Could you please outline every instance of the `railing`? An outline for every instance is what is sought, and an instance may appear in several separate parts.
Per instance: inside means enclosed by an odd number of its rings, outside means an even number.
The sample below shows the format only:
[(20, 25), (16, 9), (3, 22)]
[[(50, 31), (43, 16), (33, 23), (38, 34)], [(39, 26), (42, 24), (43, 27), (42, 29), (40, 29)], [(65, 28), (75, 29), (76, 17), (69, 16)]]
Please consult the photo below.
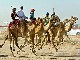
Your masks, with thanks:
[(0, 26), (1, 27), (9, 27), (7, 26)]

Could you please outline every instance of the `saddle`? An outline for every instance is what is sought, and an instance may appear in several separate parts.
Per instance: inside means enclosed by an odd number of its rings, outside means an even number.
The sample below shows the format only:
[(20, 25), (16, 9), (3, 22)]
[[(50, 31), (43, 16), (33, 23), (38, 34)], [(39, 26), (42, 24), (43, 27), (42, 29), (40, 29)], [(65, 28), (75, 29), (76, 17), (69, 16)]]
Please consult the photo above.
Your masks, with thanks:
[(36, 18), (31, 19), (31, 22), (34, 24), (36, 24)]
[(13, 27), (10, 29), (14, 29), (15, 28), (14, 25), (19, 25), (19, 20), (17, 19), (15, 20), (14, 21), (9, 23), (8, 28)]

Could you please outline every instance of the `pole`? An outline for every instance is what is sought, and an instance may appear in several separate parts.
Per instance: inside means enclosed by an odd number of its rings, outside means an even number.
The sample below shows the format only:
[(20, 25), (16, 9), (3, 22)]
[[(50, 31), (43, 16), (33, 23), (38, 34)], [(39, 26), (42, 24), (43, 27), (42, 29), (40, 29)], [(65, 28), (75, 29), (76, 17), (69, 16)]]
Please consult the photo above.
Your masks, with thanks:
[(54, 7), (53, 9), (53, 15), (54, 13)]

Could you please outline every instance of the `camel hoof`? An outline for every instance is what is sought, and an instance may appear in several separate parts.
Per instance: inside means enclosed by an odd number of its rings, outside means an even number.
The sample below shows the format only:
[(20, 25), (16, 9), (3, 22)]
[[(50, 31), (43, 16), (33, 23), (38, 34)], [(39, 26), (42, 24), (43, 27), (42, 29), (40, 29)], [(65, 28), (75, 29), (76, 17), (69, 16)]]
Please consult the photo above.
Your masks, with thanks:
[(49, 45), (47, 43), (44, 45)]
[(22, 45), (20, 46), (21, 50), (24, 46)]
[(50, 48), (49, 49), (50, 51)]
[(13, 55), (15, 54), (13, 54), (11, 55), (14, 57), (17, 57)]
[(54, 48), (54, 46), (51, 47)]
[(12, 56), (15, 57), (17, 56)]
[(29, 46), (32, 48), (34, 46)]
[(38, 55), (34, 53), (35, 57), (36, 56)]
[(42, 47), (39, 48), (42, 49)]
[(34, 46), (39, 46), (37, 44)]
[(35, 54), (36, 51), (35, 50), (31, 52), (35, 53), (33, 54)]
[(56, 52), (58, 52), (58, 49), (56, 49)]
[(21, 51), (17, 51), (17, 54), (20, 55), (19, 52)]
[(2, 45), (0, 45), (0, 48), (2, 48)]
[(23, 49), (22, 52), (25, 52)]
[(15, 51), (15, 49), (12, 50)]
[(37, 49), (40, 50), (40, 48)]

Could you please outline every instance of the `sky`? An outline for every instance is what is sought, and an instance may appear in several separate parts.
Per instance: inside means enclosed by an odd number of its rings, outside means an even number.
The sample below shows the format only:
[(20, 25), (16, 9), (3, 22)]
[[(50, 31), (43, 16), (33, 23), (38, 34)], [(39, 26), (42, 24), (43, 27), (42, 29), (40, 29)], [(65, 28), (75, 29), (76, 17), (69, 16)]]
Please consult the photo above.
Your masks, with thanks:
[[(53, 12), (53, 7), (56, 14), (57, 15), (58, 15), (61, 20), (62, 21), (67, 18), (70, 18), (71, 16), (75, 16), (79, 18), (80, 19), (80, 0), (0, 0), (0, 25), (6, 23), (4, 22), (8, 22), (12, 21), (11, 18), (10, 13), (11, 15), (12, 10), (11, 12), (12, 8), (11, 6), (16, 7), (18, 12), (19, 9), (20, 11), (20, 6), (23, 6), (24, 8), (24, 10), (23, 10), (26, 16), (29, 17), (30, 15), (30, 11), (33, 7), (36, 11), (35, 12), (35, 17), (45, 17), (46, 12), (49, 12), (50, 14), (50, 16)], [(77, 24), (80, 24), (80, 20), (79, 20), (78, 19)]]

